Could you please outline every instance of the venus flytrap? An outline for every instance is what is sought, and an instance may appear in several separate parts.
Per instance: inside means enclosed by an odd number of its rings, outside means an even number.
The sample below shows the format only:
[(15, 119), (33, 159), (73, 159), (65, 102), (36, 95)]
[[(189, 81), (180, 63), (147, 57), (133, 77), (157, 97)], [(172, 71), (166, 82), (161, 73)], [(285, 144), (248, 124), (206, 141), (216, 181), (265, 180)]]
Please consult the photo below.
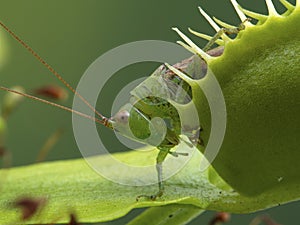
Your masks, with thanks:
[[(61, 181), (73, 174), (77, 174), (77, 178), (83, 182), (71, 181), (79, 190), (71, 190), (85, 205), (74, 203), (81, 221), (103, 221), (122, 216), (134, 207), (155, 206), (169, 204), (190, 204), (200, 208), (232, 212), (250, 212), (299, 199), (300, 177), (298, 173), (300, 160), (299, 143), (297, 139), (300, 108), (299, 102), (300, 92), (299, 24), (300, 20), (300, 0), (294, 6), (284, 0), (280, 0), (288, 10), (280, 16), (270, 0), (266, 0), (269, 15), (262, 15), (244, 9), (232, 0), (233, 5), (241, 20), (240, 26), (236, 27), (225, 23), (218, 19), (212, 18), (200, 8), (200, 12), (218, 33), (213, 38), (189, 29), (194, 34), (209, 41), (204, 50), (199, 47), (177, 28), (173, 28), (184, 41), (178, 43), (196, 55), (173, 66), (166, 64), (162, 66), (147, 79), (132, 91), (132, 108), (128, 111), (123, 109), (112, 118), (106, 118), (99, 113), (78, 93), (63, 80), (61, 76), (27, 46), (23, 45), (90, 108), (95, 112), (97, 118), (90, 117), (80, 112), (28, 95), (2, 87), (1, 88), (75, 113), (106, 126), (118, 130), (121, 134), (152, 145), (155, 139), (147, 139), (154, 133), (163, 134), (163, 140), (156, 146), (160, 152), (149, 153), (147, 160), (156, 160), (159, 183), (159, 191), (152, 195), (140, 195), (156, 202), (142, 200), (138, 202), (131, 201), (142, 192), (154, 192), (152, 187), (129, 189), (121, 185), (114, 184), (91, 173), (82, 161), (66, 162), (62, 164), (43, 164), (27, 168), (25, 173), (30, 174), (31, 170), (38, 169), (48, 177), (44, 184), (59, 187)], [(199, 86), (208, 84), (209, 72), (212, 72), (219, 82), (226, 103), (227, 119), (225, 136), (220, 151), (212, 163), (212, 169), (199, 173), (199, 164), (202, 158), (198, 152), (184, 169), (164, 183), (162, 177), (163, 160), (169, 155), (183, 157), (180, 152), (173, 149), (181, 142), (191, 143), (204, 153), (212, 130), (210, 107), (205, 95)], [(140, 98), (141, 89), (151, 89), (152, 79), (165, 79), (167, 88), (174, 88), (169, 101), (155, 96)], [(191, 103), (195, 104), (202, 126), (182, 126), (179, 116), (181, 112), (190, 110)], [(7, 186), (13, 189), (8, 196), (18, 192), (16, 181), (22, 172), (22, 168), (12, 170)], [(142, 161), (141, 156), (134, 152), (116, 155), (125, 161), (129, 158)], [(99, 193), (87, 194), (83, 200), (80, 193), (88, 193), (84, 184), (97, 185)], [(51, 197), (62, 205), (70, 201), (69, 196), (61, 196), (54, 192)], [(47, 212), (42, 212), (46, 218), (53, 218), (56, 203), (50, 201)], [(156, 117), (162, 118), (168, 123), (167, 130), (161, 131), (159, 121), (155, 124), (151, 119)], [(54, 177), (48, 172), (49, 168), (62, 169), (64, 173)], [(98, 209), (96, 214), (92, 209), (89, 217), (81, 211), (86, 206)], [(36, 184), (30, 181), (26, 187), (32, 191), (36, 190)], [(201, 65), (202, 74), (194, 74), (195, 65)], [(105, 165), (105, 157), (95, 158), (101, 165)], [(165, 89), (155, 85), (152, 89), (159, 90), (164, 94)], [(206, 51), (215, 43), (222, 47)], [(259, 20), (255, 26), (247, 16)], [(232, 39), (226, 34), (237, 33), (237, 37)], [(188, 137), (188, 142), (181, 137), (181, 131)], [(68, 191), (70, 185), (62, 187)], [(101, 198), (95, 203), (95, 196)], [(16, 35), (9, 31), (17, 40)], [(117, 195), (111, 190), (117, 190)], [(127, 133), (129, 126), (131, 133)]]

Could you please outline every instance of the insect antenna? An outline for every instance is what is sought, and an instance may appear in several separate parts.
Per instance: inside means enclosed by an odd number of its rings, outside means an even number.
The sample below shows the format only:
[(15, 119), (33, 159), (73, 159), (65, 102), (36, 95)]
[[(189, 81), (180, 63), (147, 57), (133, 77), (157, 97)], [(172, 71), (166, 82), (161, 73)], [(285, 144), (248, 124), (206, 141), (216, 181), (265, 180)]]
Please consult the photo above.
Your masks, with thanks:
[[(4, 28), (12, 37), (30, 52), (39, 62), (43, 65), (58, 79), (71, 91), (82, 100), (84, 104), (85, 104), (97, 115), (102, 119), (100, 120), (95, 118), (93, 120), (106, 126), (109, 127), (109, 123), (110, 123), (109, 119), (104, 116), (97, 111), (89, 102), (72, 87), (68, 82), (64, 80), (60, 74), (52, 67), (40, 56), (27, 44), (20, 38), (11, 30), (4, 24), (0, 21), (0, 26)], [(92, 117), (64, 106), (59, 105), (55, 103), (50, 102), (46, 100), (42, 99), (36, 97), (31, 95), (25, 94), (15, 91), (9, 89), (4, 87), (1, 87), (2, 90), (4, 90), (12, 92), (23, 96), (29, 98), (34, 99), (41, 102), (60, 108), (65, 109), (63, 110), (74, 112), (74, 113), (82, 116), (91, 119)]]
[(6, 87), (0, 86), (0, 90), (8, 91), (9, 92), (20, 95), (27, 98), (31, 99), (47, 104), (64, 110), (67, 111), (71, 112), (83, 117), (91, 120), (100, 124), (107, 126), (107, 124), (105, 124), (105, 121), (101, 120), (91, 116), (87, 115), (83, 113), (67, 107), (62, 105), (57, 104), (53, 102), (48, 101), (44, 99), (40, 98), (37, 97), (29, 94), (24, 93), (11, 89), (10, 89)]

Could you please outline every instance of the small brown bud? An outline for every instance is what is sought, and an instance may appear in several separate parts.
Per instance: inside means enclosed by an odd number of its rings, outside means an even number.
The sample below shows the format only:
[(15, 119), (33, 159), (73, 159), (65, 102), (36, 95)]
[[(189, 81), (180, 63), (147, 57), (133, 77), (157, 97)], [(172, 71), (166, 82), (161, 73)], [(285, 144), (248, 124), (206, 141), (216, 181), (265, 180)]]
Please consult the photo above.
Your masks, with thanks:
[(34, 92), (38, 95), (39, 95), (56, 100), (66, 100), (68, 98), (68, 94), (65, 89), (59, 86), (55, 85), (47, 85), (45, 86), (44, 86), (35, 90)]

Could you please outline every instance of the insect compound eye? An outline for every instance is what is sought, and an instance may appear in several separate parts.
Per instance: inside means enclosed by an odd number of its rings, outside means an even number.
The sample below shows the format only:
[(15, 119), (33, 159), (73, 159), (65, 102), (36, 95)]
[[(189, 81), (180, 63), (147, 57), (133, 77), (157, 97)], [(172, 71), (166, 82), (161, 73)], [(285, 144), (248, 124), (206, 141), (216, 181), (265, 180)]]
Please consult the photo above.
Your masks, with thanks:
[(127, 124), (128, 122), (128, 121), (130, 114), (127, 110), (123, 110), (119, 111), (114, 117), (114, 120), (117, 122), (124, 124)]

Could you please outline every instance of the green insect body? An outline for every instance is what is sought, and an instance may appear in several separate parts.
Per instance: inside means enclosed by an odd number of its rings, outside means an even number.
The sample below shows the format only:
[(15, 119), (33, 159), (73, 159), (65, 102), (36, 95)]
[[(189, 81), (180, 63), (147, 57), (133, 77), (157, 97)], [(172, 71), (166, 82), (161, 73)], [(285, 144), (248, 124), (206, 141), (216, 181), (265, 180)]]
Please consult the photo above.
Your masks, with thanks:
[[(159, 177), (161, 173), (161, 164), (169, 153), (176, 157), (183, 154), (172, 151), (177, 146), (180, 142), (182, 132), (190, 139), (191, 143), (197, 144), (201, 144), (201, 140), (199, 136), (200, 126), (197, 126), (193, 118), (183, 127), (179, 116), (185, 111), (190, 111), (189, 108), (192, 102), (193, 91), (190, 85), (169, 69), (165, 65), (161, 65), (146, 81), (143, 82), (131, 92), (132, 95), (130, 104), (131, 108), (127, 110), (127, 104), (114, 118), (114, 129), (119, 131), (122, 134), (135, 140), (137, 139), (144, 143), (156, 146), (160, 151), (157, 160), (157, 166)], [(194, 79), (200, 80), (205, 74), (207, 69), (206, 64), (200, 57), (196, 55), (175, 65)], [(224, 51), (222, 47), (212, 51), (211, 54), (220, 54)], [(152, 199), (162, 195), (163, 188), (157, 194), (149, 197)], [(153, 120), (153, 118), (160, 118), (163, 120)], [(159, 178), (160, 186), (162, 185), (161, 177)], [(163, 125), (166, 125), (166, 130), (162, 129)], [(175, 108), (174, 104), (178, 105)], [(153, 136), (149, 139), (152, 134)]]
[[(150, 123), (151, 119), (157, 117), (162, 118), (167, 127), (162, 140), (157, 146), (160, 152), (157, 158), (157, 165), (159, 180), (159, 192), (149, 198), (154, 199), (163, 193), (161, 163), (169, 153), (179, 156), (171, 150), (181, 141), (180, 134), (184, 134), (203, 152), (209, 140), (211, 128), (211, 116), (209, 104), (204, 93), (199, 86), (207, 84), (207, 70), (211, 70), (219, 82), (226, 102), (227, 118), (226, 130), (224, 140), (219, 152), (212, 165), (222, 178), (235, 190), (244, 195), (254, 196), (276, 189), (300, 186), (300, 162), (299, 141), (296, 136), (299, 132), (300, 98), (300, 60), (299, 56), (300, 48), (300, 32), (299, 28), (300, 18), (300, 1), (294, 6), (285, 1), (280, 1), (289, 9), (282, 15), (277, 14), (271, 1), (266, 0), (270, 16), (265, 16), (242, 9), (232, 1), (244, 24), (236, 29), (238, 35), (233, 41), (226, 34), (232, 31), (232, 26), (216, 21), (227, 28), (218, 33), (212, 40), (225, 46), (214, 49), (210, 52), (206, 53), (193, 44), (183, 33), (175, 29), (187, 44), (180, 43), (186, 48), (196, 54), (193, 57), (173, 66), (163, 66), (157, 69), (150, 77), (131, 92), (133, 101), (131, 110), (126, 112), (125, 122), (129, 124), (130, 129), (139, 140), (150, 144), (154, 144), (146, 140), (153, 132), (160, 136), (164, 133), (160, 132), (161, 123)], [(195, 128), (193, 116), (182, 125), (180, 115), (191, 111), (191, 103), (196, 105), (201, 125)], [(164, 90), (170, 90), (174, 84), (182, 88), (175, 88), (168, 97), (169, 101), (158, 98), (150, 95), (158, 92), (163, 95)], [(246, 19), (244, 13), (255, 18), (259, 21), (255, 26)], [(120, 113), (115, 116), (116, 121), (115, 128), (121, 132), (119, 120)], [(158, 77), (166, 83), (166, 87), (161, 86), (153, 81)], [(143, 98), (146, 89), (146, 95), (151, 97)], [(208, 19), (213, 26), (217, 24)], [(206, 35), (197, 34), (202, 38)], [(147, 90), (150, 86), (154, 90)], [(203, 15), (207, 15), (200, 9)], [(122, 108), (121, 114), (125, 114)], [(213, 43), (209, 42), (208, 47)]]

